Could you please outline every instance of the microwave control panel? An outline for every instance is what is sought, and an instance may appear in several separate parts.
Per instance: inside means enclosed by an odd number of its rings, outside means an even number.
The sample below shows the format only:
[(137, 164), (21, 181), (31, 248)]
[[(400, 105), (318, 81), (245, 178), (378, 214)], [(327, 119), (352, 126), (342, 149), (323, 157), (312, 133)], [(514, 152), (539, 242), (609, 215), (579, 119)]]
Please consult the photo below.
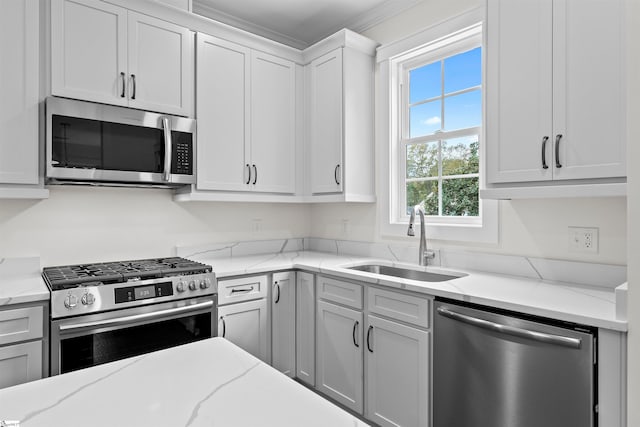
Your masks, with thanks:
[(172, 162), (171, 173), (176, 174), (193, 175), (193, 145), (191, 135), (178, 133), (180, 135), (174, 135), (178, 132), (174, 132), (173, 138), (175, 138), (172, 155)]

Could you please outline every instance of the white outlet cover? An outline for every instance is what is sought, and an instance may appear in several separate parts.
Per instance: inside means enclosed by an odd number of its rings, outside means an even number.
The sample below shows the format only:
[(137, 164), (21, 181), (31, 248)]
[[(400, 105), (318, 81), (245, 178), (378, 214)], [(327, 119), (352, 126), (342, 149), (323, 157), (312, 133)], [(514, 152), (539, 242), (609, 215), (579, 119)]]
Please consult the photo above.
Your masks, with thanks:
[(598, 228), (592, 227), (576, 227), (570, 226), (568, 236), (568, 245), (569, 251), (574, 252), (598, 254)]

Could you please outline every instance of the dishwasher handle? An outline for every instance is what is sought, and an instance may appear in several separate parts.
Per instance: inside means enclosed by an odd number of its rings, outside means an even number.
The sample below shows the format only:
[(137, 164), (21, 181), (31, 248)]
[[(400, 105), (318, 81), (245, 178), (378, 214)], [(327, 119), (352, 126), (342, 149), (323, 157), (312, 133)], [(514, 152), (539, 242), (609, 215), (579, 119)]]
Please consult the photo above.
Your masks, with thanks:
[(446, 308), (438, 307), (437, 311), (440, 315), (462, 322), (493, 331), (536, 341), (573, 348), (577, 349), (581, 347), (581, 339), (568, 337), (557, 335), (538, 332), (497, 323), (473, 317), (452, 311)]

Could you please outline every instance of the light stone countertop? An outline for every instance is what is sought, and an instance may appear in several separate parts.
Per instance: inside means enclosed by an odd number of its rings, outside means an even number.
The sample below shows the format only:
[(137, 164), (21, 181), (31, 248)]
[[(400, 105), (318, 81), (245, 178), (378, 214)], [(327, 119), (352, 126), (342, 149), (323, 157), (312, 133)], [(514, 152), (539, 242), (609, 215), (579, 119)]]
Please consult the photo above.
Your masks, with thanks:
[(368, 425), (234, 345), (222, 338), (212, 338), (201, 341), (97, 366), (0, 390), (0, 420), (19, 421), (19, 427), (115, 427), (201, 427), (205, 426), (252, 427), (260, 426), (269, 427), (355, 427)]
[(32, 258), (0, 258), (0, 307), (12, 304), (46, 301), (50, 300), (50, 294), (47, 286), (41, 276), (40, 260), (37, 256)]
[[(614, 288), (590, 286), (482, 272), (424, 267), (381, 259), (340, 255), (309, 251), (300, 251), (233, 257), (207, 257), (206, 252), (189, 258), (211, 265), (218, 279), (236, 276), (257, 274), (280, 270), (297, 269), (334, 276), (365, 283), (404, 290), (525, 313), (549, 318), (619, 331), (627, 331), (627, 322), (616, 317), (616, 297)], [(406, 266), (434, 272), (461, 274), (465, 276), (443, 282), (424, 282), (379, 275), (365, 272), (347, 269), (348, 266), (362, 265), (368, 263), (377, 263), (393, 266)]]

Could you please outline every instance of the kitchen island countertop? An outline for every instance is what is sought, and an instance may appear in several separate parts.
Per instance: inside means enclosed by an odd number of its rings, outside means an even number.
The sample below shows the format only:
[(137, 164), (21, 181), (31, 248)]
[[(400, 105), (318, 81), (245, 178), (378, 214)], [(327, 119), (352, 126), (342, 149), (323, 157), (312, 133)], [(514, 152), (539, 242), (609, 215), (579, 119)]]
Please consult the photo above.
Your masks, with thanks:
[(0, 421), (19, 421), (19, 427), (114, 427), (201, 427), (205, 426), (246, 427), (287, 427), (366, 426), (368, 425), (222, 338), (213, 338), (188, 344), (0, 390)]

